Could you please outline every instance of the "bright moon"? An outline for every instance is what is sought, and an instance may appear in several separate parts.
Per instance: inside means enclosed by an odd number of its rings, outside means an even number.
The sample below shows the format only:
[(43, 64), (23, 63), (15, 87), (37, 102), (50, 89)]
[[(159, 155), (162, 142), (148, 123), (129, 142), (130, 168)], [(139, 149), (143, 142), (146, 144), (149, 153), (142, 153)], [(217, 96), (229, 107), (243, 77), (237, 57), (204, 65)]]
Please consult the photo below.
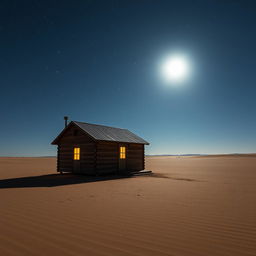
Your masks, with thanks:
[(183, 56), (174, 55), (176, 56), (171, 56), (166, 59), (165, 60), (162, 65), (161, 67), (161, 71), (162, 75), (166, 82), (181, 82), (185, 80), (188, 77), (189, 73), (189, 63), (187, 59)]

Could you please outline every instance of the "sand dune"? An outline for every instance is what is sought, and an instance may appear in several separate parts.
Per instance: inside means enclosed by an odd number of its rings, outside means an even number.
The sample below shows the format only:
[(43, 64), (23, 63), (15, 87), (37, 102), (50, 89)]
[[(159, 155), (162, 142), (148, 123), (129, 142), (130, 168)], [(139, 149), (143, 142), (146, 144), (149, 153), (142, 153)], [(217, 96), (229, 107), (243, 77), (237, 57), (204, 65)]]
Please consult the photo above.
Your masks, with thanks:
[(256, 255), (256, 157), (251, 156), (243, 156), (239, 157), (235, 156), (195, 157), (146, 157), (146, 168), (155, 172), (151, 177), (147, 176), (118, 179), (99, 178), (95, 179), (82, 176), (62, 175), (55, 174), (56, 159), (51, 158), (0, 158), (0, 199), (1, 203), (0, 220), (0, 255), (103, 255), (147, 255), (204, 256), (208, 255), (217, 256)]

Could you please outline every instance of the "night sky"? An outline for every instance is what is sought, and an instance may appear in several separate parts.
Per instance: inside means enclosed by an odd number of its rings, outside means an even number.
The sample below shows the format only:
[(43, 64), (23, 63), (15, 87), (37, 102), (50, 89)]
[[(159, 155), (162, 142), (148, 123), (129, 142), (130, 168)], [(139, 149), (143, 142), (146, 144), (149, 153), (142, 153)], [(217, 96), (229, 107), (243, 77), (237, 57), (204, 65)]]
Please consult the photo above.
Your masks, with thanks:
[[(159, 0), (87, 1), (28, 1), (2, 1), (0, 3), (0, 107), (1, 111), (0, 142), (0, 156), (22, 156), (55, 155), (56, 148), (49, 144), (64, 127), (63, 115), (67, 115), (73, 120), (127, 128), (152, 143), (147, 148), (147, 154), (221, 153), (244, 152), (256, 152), (256, 1), (220, 0), (163, 1)], [(178, 52), (189, 57), (192, 73), (183, 83), (176, 85), (164, 83), (159, 71), (159, 65), (165, 56)]]

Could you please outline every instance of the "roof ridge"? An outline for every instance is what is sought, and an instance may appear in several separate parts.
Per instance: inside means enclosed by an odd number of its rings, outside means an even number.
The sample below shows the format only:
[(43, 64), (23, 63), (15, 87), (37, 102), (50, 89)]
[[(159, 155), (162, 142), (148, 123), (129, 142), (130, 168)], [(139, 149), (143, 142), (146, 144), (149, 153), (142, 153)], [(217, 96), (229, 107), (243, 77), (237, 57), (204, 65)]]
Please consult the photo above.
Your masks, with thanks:
[(52, 143), (53, 144), (58, 144), (58, 141), (60, 138), (68, 128), (72, 126), (72, 124), (80, 128), (91, 137), (95, 140), (98, 141), (109, 141), (123, 143), (132, 143), (149, 145), (149, 143), (140, 137), (136, 134), (135, 134), (128, 129), (119, 128), (108, 126), (98, 124), (94, 124), (83, 122), (75, 121), (71, 121), (68, 125), (58, 136)]
[(128, 130), (129, 129), (116, 127), (104, 125), (90, 123), (77, 121), (72, 121), (70, 122), (78, 123), (87, 124), (97, 126), (106, 127), (111, 128), (124, 130)]

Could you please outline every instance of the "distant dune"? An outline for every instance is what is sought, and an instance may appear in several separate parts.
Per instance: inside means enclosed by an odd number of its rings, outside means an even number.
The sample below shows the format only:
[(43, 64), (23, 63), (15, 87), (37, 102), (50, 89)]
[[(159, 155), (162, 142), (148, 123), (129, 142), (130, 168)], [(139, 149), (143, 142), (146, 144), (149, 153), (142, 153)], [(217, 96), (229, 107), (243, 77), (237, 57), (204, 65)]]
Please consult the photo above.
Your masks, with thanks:
[(100, 177), (92, 177), (56, 174), (56, 158), (0, 158), (0, 200), (1, 204), (0, 219), (0, 254), (5, 256), (14, 255), (45, 255), (132, 256), (162, 256), (166, 255), (181, 256), (243, 256), (256, 255), (256, 154), (248, 154), (238, 155), (190, 156), (152, 156), (146, 158), (146, 169), (153, 170), (153, 175), (128, 178)]
[(235, 153), (233, 154), (220, 154), (206, 155), (202, 155), (200, 156), (213, 157), (256, 157), (256, 153), (246, 153), (248, 154), (243, 153), (245, 154)]
[(229, 153), (231, 154), (162, 154), (156, 155), (158, 154), (154, 155), (155, 154), (151, 155), (147, 155), (148, 157), (157, 156), (196, 156), (215, 157), (222, 156), (220, 157), (233, 156), (254, 156), (252, 157), (256, 156), (256, 153), (231, 153), (233, 154)]

